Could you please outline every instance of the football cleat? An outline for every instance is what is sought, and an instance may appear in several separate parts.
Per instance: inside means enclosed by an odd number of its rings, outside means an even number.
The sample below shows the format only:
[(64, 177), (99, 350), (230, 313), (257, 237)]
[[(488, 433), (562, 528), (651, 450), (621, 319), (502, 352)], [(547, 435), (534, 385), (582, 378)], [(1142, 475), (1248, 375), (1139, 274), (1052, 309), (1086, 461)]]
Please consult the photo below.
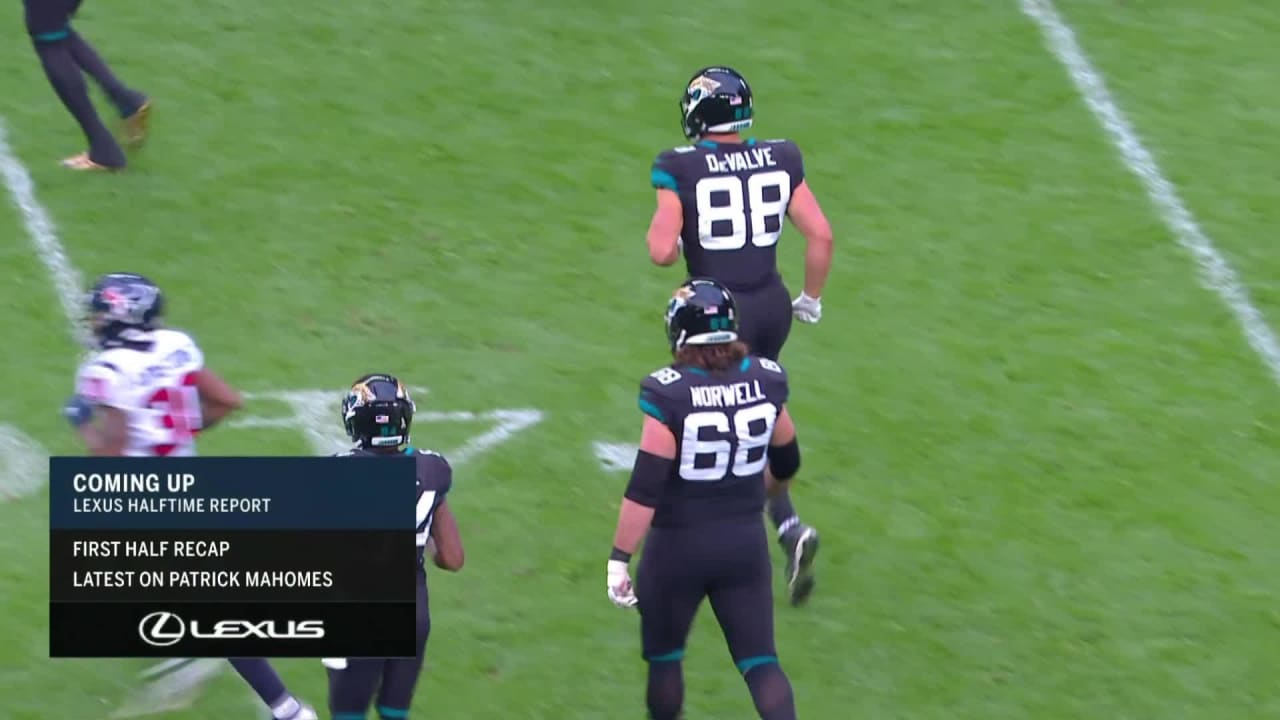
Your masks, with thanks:
[(813, 567), (819, 545), (818, 531), (810, 527), (798, 524), (782, 535), (779, 541), (786, 553), (786, 575), (791, 604), (797, 606), (804, 604), (811, 594), (816, 583)]
[(147, 138), (149, 131), (149, 124), (152, 107), (150, 99), (144, 101), (142, 105), (124, 120), (124, 138), (127, 145), (135, 148), (141, 146)]
[(68, 157), (61, 161), (61, 165), (65, 168), (78, 171), (117, 171), (123, 168), (114, 168), (96, 163), (90, 158), (87, 152)]

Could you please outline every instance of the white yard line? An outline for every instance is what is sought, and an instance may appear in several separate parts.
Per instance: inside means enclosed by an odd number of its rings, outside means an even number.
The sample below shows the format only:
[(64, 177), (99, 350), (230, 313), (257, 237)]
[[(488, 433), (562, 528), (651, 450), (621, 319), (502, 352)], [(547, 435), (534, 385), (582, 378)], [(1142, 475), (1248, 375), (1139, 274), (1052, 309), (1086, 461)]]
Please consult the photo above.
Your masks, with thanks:
[(0, 173), (16, 207), (20, 212), (28, 236), (36, 253), (49, 275), (69, 325), (72, 338), (83, 347), (87, 338), (82, 318), (83, 285), (80, 274), (71, 262), (59, 238), (54, 224), (48, 212), (36, 198), (34, 183), (25, 165), (17, 158), (8, 139), (8, 132), (4, 120), (0, 117)]
[(1280, 342), (1258, 308), (1254, 305), (1244, 284), (1180, 198), (1174, 185), (1168, 180), (1107, 88), (1104, 78), (1081, 48), (1069, 23), (1062, 18), (1052, 0), (1020, 0), (1021, 11), (1039, 26), (1048, 48), (1065, 69), (1082, 97), (1128, 168), (1140, 181), (1150, 201), (1178, 242), (1196, 260), (1202, 284), (1221, 298), (1239, 324), (1250, 346), (1266, 365), (1275, 381), (1280, 384)]

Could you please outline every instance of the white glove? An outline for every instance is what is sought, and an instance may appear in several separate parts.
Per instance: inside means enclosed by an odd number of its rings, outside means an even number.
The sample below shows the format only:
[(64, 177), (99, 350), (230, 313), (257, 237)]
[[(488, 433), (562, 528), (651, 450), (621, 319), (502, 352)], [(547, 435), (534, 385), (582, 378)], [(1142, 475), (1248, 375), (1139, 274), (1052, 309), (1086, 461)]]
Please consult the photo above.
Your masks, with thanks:
[(609, 599), (620, 608), (628, 608), (635, 607), (638, 601), (629, 574), (628, 563), (619, 560), (609, 560), (607, 567), (607, 589)]
[(795, 318), (804, 323), (817, 323), (821, 319), (822, 311), (822, 307), (820, 298), (813, 298), (802, 292), (793, 302), (793, 313)]

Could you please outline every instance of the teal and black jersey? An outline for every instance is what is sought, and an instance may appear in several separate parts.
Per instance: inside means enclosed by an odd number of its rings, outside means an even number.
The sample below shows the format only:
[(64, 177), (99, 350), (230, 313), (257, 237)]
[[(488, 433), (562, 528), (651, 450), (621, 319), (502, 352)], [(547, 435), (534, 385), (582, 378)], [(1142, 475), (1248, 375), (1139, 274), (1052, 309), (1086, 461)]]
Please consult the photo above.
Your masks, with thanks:
[(781, 366), (767, 359), (749, 356), (736, 369), (712, 374), (700, 368), (676, 364), (659, 369), (642, 380), (639, 399), (641, 411), (663, 423), (677, 439), (677, 459), (654, 515), (653, 527), (680, 527), (731, 517), (746, 517), (758, 523), (765, 504), (764, 472), (768, 461), (767, 452), (776, 421), (789, 395), (787, 375)]
[[(446, 459), (438, 453), (409, 447), (402, 452), (416, 457), (417, 496), (416, 507), (416, 539), (418, 563), (420, 567), (424, 565), (424, 555), (425, 547), (430, 537), (431, 526), (436, 510), (444, 501), (452, 485), (452, 469)], [(362, 448), (354, 448), (336, 455), (340, 457), (367, 457), (371, 458), (386, 457), (388, 453)]]
[(652, 187), (671, 190), (680, 196), (684, 217), (681, 238), (689, 277), (713, 277), (734, 292), (756, 290), (778, 280), (776, 247), (793, 192), (805, 179), (801, 150), (790, 140), (748, 140), (742, 143), (727, 144), (704, 141), (660, 153), (651, 170)]

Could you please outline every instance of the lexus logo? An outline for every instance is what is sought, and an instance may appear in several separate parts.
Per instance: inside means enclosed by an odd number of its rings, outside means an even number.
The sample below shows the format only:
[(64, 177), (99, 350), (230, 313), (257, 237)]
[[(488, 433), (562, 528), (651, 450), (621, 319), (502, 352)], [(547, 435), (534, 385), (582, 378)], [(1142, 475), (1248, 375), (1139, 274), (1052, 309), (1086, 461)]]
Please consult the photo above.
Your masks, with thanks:
[[(235, 619), (217, 621), (210, 627), (197, 621), (191, 621), (189, 634), (192, 639), (215, 640), (236, 640), (252, 638), (286, 640), (317, 640), (326, 636), (323, 620), (291, 620), (279, 622), (272, 620), (256, 621)], [(188, 636), (188, 623), (174, 613), (166, 611), (157, 611), (142, 617), (138, 627), (140, 636), (145, 643), (157, 647), (168, 647), (176, 644)]]
[(143, 641), (155, 647), (165, 647), (173, 645), (182, 640), (186, 633), (185, 622), (175, 614), (165, 611), (158, 611), (147, 615), (139, 622), (139, 633)]

